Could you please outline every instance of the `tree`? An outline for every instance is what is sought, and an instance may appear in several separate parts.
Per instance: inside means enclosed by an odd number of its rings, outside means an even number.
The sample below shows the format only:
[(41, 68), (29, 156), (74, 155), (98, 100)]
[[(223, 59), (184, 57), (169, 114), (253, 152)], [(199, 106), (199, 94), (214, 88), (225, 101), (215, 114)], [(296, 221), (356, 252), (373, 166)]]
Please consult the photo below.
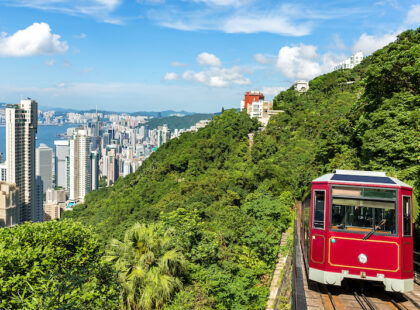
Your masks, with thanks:
[(63, 221), (53, 221), (42, 223), (27, 223), (11, 228), (0, 228), (0, 309), (115, 309), (118, 304), (118, 290), (113, 272), (109, 265), (101, 262), (100, 258), (102, 254), (96, 235), (87, 227), (69, 220)]
[(173, 247), (173, 237), (174, 231), (171, 229), (164, 230), (161, 224), (150, 224), (148, 225), (137, 223), (126, 232), (122, 242), (116, 239), (111, 240), (104, 257), (105, 261), (113, 262), (115, 269), (118, 273), (122, 287), (121, 300), (121, 305), (123, 309), (140, 309), (144, 310), (153, 309), (159, 309), (163, 307), (164, 302), (168, 301), (174, 293), (182, 287), (181, 277), (183, 273), (185, 261), (183, 255), (178, 249)]

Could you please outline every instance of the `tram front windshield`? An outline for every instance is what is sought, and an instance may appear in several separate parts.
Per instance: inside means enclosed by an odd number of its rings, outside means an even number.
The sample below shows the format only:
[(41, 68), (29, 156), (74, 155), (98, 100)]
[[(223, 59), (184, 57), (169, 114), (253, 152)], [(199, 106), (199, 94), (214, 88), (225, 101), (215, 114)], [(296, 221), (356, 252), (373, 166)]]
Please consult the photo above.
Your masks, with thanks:
[(331, 229), (336, 230), (341, 230), (359, 232), (365, 233), (374, 229), (379, 233), (390, 234), (396, 234), (397, 229), (396, 224), (397, 215), (396, 204), (396, 190), (391, 190), (374, 188), (342, 187), (337, 187), (332, 188), (331, 225)]

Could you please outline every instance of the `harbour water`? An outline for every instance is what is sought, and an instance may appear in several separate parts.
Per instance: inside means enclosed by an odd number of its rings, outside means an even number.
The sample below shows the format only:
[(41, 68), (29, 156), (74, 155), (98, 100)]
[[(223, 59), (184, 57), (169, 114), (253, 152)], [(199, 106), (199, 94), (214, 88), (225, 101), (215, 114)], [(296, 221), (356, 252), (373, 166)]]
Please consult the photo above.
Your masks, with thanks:
[[(37, 147), (42, 143), (43, 143), (50, 147), (54, 149), (54, 140), (58, 140), (63, 139), (58, 136), (60, 134), (65, 134), (68, 128), (74, 127), (78, 127), (78, 124), (66, 124), (61, 126), (49, 125), (39, 125), (37, 133), (37, 144), (36, 142)], [(0, 151), (5, 155), (6, 147), (6, 131), (4, 126), (0, 126)]]

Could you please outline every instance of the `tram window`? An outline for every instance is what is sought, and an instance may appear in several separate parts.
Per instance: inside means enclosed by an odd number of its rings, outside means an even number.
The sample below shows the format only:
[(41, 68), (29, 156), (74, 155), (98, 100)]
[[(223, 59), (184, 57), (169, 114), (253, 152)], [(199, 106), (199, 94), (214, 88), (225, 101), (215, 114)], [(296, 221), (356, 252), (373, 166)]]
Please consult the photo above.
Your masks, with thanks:
[(392, 234), (396, 234), (396, 213), (395, 202), (387, 201), (380, 201), (343, 198), (333, 198), (331, 211), (332, 215), (331, 223), (332, 229), (346, 230), (351, 231), (369, 231), (375, 228), (377, 232)]
[(325, 215), (325, 191), (314, 191), (314, 205), (313, 224), (313, 228), (324, 229)]
[(403, 196), (403, 203), (402, 207), (403, 219), (403, 235), (406, 236), (411, 236), (411, 226), (412, 228), (411, 221), (411, 197), (407, 196)]

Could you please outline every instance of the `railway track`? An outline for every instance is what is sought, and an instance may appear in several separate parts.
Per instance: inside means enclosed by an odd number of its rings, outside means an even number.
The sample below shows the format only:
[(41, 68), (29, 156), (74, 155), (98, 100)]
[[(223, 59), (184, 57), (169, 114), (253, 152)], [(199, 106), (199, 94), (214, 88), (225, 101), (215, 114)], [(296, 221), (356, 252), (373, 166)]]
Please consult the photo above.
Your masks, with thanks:
[(320, 291), (325, 309), (330, 310), (354, 310), (358, 309), (367, 310), (416, 310), (420, 309), (419, 303), (407, 295), (399, 293), (390, 293), (383, 291), (383, 288), (371, 287), (368, 284), (366, 288), (361, 287), (356, 290), (349, 288), (331, 287), (324, 285), (320, 285)]

